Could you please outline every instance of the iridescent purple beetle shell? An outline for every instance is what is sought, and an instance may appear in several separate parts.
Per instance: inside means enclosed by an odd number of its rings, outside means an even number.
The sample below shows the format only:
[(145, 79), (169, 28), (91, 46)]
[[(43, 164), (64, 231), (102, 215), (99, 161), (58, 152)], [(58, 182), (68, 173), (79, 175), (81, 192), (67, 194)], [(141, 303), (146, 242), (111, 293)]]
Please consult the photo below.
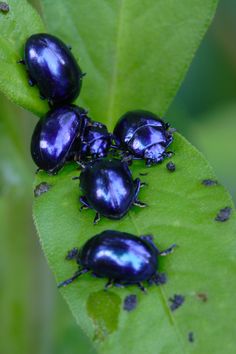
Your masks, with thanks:
[(39, 120), (34, 130), (31, 142), (31, 155), (36, 165), (49, 173), (55, 173), (64, 165), (65, 161), (69, 159), (71, 153), (74, 153), (73, 148), (73, 144), (75, 140), (79, 136), (83, 137), (83, 133), (88, 120), (85, 109), (72, 105), (57, 108), (48, 112), (44, 118)]
[(82, 83), (82, 74), (81, 70), (69, 48), (58, 38), (49, 34), (39, 33), (41, 34), (35, 34), (28, 38), (25, 45), (24, 61), (32, 83), (37, 84), (41, 95), (45, 98), (53, 105), (62, 105), (74, 101), (78, 96), (80, 92)]
[(122, 116), (116, 125), (114, 131), (114, 135), (117, 146), (131, 154), (134, 158), (145, 159), (148, 165), (158, 163), (162, 161), (167, 156), (166, 149), (171, 143), (173, 141), (173, 137), (171, 131), (168, 131), (169, 125), (154, 114), (150, 112), (141, 110), (137, 110), (128, 112)]

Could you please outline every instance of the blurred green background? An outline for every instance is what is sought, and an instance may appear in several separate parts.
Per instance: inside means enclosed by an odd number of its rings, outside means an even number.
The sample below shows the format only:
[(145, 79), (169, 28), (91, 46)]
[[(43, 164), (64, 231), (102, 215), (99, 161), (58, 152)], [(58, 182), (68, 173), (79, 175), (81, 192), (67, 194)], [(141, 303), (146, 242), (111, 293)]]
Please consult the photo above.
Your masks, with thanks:
[[(67, 307), (56, 288), (54, 280), (41, 251), (31, 216), (31, 210), (33, 197), (32, 186), (35, 168), (31, 160), (29, 149), (31, 136), (37, 118), (10, 103), (4, 97), (0, 95), (0, 213), (1, 227), (0, 282), (1, 286), (0, 297), (0, 311), (1, 315), (0, 328), (0, 353), (7, 354), (62, 354), (66, 353), (89, 354), (94, 352), (88, 340), (78, 328)], [(216, 171), (219, 181), (226, 186), (236, 201), (236, 157), (234, 151), (236, 144), (235, 134), (236, 130), (236, 0), (222, 0), (213, 23), (197, 53), (185, 80), (178, 94), (166, 115), (166, 119), (204, 153)], [(33, 1), (37, 6), (37, 0)]]

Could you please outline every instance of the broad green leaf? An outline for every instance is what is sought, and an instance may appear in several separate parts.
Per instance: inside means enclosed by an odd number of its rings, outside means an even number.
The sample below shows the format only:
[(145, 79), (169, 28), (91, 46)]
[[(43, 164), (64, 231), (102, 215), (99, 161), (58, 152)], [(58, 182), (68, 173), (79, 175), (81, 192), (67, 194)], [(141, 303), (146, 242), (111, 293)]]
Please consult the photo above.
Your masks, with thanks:
[(90, 0), (70, 1), (60, 0), (56, 1), (48, 0), (41, 0), (44, 17), (49, 31), (59, 36), (72, 46), (73, 53), (79, 58), (81, 66), (86, 75), (81, 94), (77, 102), (89, 109), (92, 117), (107, 123), (111, 129), (119, 116), (129, 109), (148, 109), (161, 115), (165, 113), (171, 101), (174, 97), (214, 13), (217, 0), (148, 0), (144, 2), (135, 0)]
[(39, 16), (33, 8), (28, 4), (26, 0), (8, 0), (7, 3), (9, 4), (10, 10), (6, 15), (0, 11), (0, 49), (0, 90), (13, 102), (33, 112), (38, 115), (41, 115), (48, 110), (47, 104), (39, 99), (39, 93), (37, 89), (29, 86), (27, 74), (24, 66), (16, 63), (23, 57), (24, 44), (27, 38), (34, 33), (45, 32), (44, 26)]
[[(140, 162), (135, 162), (132, 167), (134, 177), (138, 177), (140, 172), (149, 174), (140, 178), (149, 184), (140, 191), (140, 200), (147, 202), (150, 206), (142, 210), (133, 206), (128, 215), (118, 222), (103, 218), (97, 226), (93, 225), (94, 212), (91, 210), (79, 212), (80, 204), (78, 199), (81, 194), (79, 190), (78, 182), (71, 179), (79, 173), (75, 165), (68, 165), (56, 176), (50, 176), (42, 172), (37, 175), (35, 185), (45, 182), (51, 185), (51, 189), (35, 199), (34, 208), (35, 221), (43, 249), (58, 282), (71, 276), (77, 268), (75, 263), (65, 260), (66, 251), (74, 247), (80, 247), (90, 237), (106, 229), (114, 229), (140, 235), (153, 233), (156, 244), (163, 250), (175, 242), (179, 246), (173, 254), (160, 260), (160, 270), (168, 274), (168, 283), (160, 287), (150, 287), (146, 296), (138, 288), (130, 286), (124, 289), (114, 288), (103, 292), (104, 279), (95, 279), (88, 273), (61, 291), (79, 325), (93, 341), (97, 351), (101, 353), (179, 353), (215, 353), (234, 353), (235, 349), (234, 327), (235, 321), (235, 306), (234, 295), (236, 291), (235, 275), (236, 267), (236, 216), (230, 196), (221, 185), (206, 186), (201, 183), (205, 179), (216, 179), (214, 173), (200, 153), (179, 135), (175, 133), (175, 140), (171, 148), (176, 153), (172, 160), (176, 165), (176, 172), (170, 173), (166, 168), (165, 163), (148, 169)], [(123, 310), (123, 300), (129, 294), (138, 294), (138, 307), (130, 313)], [(169, 309), (169, 299), (176, 294), (185, 295), (185, 303), (173, 313)], [(216, 216), (223, 207), (232, 207), (232, 213), (228, 221), (222, 222), (215, 221)], [(188, 336), (193, 331), (194, 342), (189, 342)]]
[(219, 107), (209, 112), (198, 118), (200, 122), (193, 125), (189, 133), (194, 142), (205, 155), (211, 163), (217, 173), (220, 181), (224, 182), (229, 189), (235, 201), (236, 201), (236, 186), (235, 182), (236, 178), (236, 171), (234, 166), (236, 165), (236, 155), (235, 157), (236, 145), (235, 135), (236, 127), (236, 104), (232, 104)]

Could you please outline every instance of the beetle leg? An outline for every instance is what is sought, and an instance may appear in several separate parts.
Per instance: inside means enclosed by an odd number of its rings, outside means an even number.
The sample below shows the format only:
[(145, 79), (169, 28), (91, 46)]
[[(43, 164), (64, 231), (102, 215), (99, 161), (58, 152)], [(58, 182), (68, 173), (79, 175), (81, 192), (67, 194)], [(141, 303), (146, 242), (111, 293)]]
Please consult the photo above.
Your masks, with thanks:
[(125, 286), (125, 285), (118, 282), (114, 282), (114, 286), (120, 288), (124, 288)]
[(121, 162), (125, 162), (129, 165), (131, 165), (133, 161), (134, 158), (133, 155), (129, 154), (130, 155), (124, 155), (121, 161)]
[(114, 279), (109, 279), (107, 283), (105, 284), (104, 289), (105, 291), (112, 287), (114, 282)]
[[(46, 99), (44, 95), (43, 95), (41, 92), (39, 96), (41, 100), (45, 100)], [(49, 105), (53, 105), (52, 104), (49, 100)]]
[(68, 285), (71, 283), (81, 275), (86, 273), (90, 270), (86, 269), (84, 269), (76, 271), (72, 277), (64, 281), (60, 282), (57, 286), (58, 288), (67, 286)]
[(141, 282), (138, 282), (137, 285), (140, 290), (145, 293), (148, 291), (146, 289)]
[(176, 246), (178, 245), (174, 244), (172, 245), (167, 249), (163, 251), (159, 252), (159, 256), (165, 256), (171, 254), (173, 252), (175, 247), (178, 247)]
[(73, 248), (72, 250), (68, 251), (68, 252), (65, 258), (67, 260), (72, 260), (77, 258), (79, 252), (78, 248)]
[(21, 64), (25, 65), (25, 60), (23, 59), (21, 59), (17, 61), (17, 64)]
[(37, 174), (42, 170), (39, 168), (37, 168), (35, 172), (35, 174)]
[(81, 208), (80, 206), (80, 211), (84, 210), (82, 209), (86, 209), (90, 208), (90, 207), (86, 198), (87, 197), (82, 196), (80, 197), (80, 201), (82, 204)]
[(149, 185), (145, 182), (141, 182), (140, 184), (140, 188), (142, 188), (146, 186), (147, 186)]
[(150, 159), (146, 159), (146, 165), (147, 167), (151, 167), (152, 163), (152, 160)]
[(142, 202), (137, 199), (133, 202), (133, 205), (137, 206), (141, 208), (144, 208), (148, 206), (147, 204)]
[(29, 77), (28, 82), (31, 87), (32, 87), (37, 83), (30, 77)]
[(94, 222), (93, 222), (95, 225), (99, 222), (101, 218), (100, 217), (100, 213), (96, 212), (95, 219), (94, 217)]
[(167, 151), (165, 152), (164, 152), (162, 156), (165, 157), (170, 158), (174, 155), (176, 154), (172, 151)]

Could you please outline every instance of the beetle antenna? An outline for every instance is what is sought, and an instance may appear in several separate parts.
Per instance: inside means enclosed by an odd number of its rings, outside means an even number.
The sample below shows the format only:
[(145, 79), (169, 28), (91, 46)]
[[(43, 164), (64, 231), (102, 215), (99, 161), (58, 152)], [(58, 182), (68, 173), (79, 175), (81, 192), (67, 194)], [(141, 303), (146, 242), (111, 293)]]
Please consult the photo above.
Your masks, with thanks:
[(68, 285), (71, 283), (81, 275), (84, 274), (90, 270), (87, 269), (82, 269), (84, 270), (79, 270), (76, 272), (75, 273), (72, 277), (64, 281), (60, 282), (57, 286), (58, 288), (67, 286)]
[(165, 256), (172, 253), (177, 246), (178, 245), (174, 244), (172, 245), (167, 249), (163, 251), (159, 252), (159, 256)]

